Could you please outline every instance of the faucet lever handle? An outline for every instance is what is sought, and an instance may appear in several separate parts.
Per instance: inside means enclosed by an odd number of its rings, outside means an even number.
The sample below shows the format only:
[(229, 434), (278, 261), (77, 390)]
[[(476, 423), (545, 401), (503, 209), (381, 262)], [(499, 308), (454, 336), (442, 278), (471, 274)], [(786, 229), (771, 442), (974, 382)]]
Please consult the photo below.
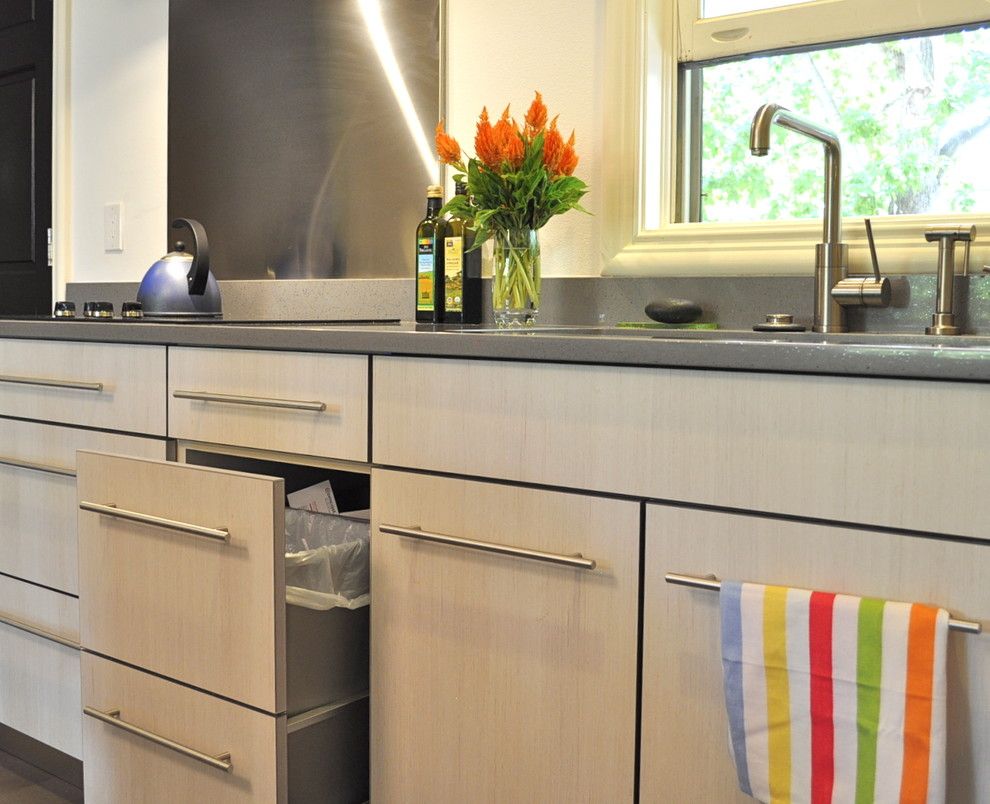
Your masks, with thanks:
[(873, 270), (874, 278), (877, 283), (883, 282), (879, 267), (871, 220), (866, 217), (865, 224), (867, 237)]
[(871, 220), (866, 218), (865, 223), (873, 270), (873, 275), (848, 276), (840, 280), (831, 290), (831, 298), (841, 306), (889, 307), (891, 300), (891, 287), (889, 279), (881, 275), (878, 262)]

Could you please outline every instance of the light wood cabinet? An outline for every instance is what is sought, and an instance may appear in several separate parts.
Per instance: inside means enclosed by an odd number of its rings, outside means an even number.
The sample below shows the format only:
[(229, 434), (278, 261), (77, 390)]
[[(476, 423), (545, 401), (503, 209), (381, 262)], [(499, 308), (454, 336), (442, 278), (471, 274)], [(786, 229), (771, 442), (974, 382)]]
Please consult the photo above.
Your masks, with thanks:
[[(284, 507), (282, 479), (81, 451), (78, 456), (78, 476), (82, 644), (89, 649), (272, 713), (286, 712), (285, 685)], [(86, 502), (113, 507), (106, 513), (85, 510)], [(133, 514), (121, 519), (114, 511)]]
[(175, 439), (241, 446), (290, 454), (319, 456), (356, 461), (368, 460), (368, 357), (363, 355), (341, 355), (273, 352), (250, 350), (171, 348), (169, 355), (169, 432)]
[[(640, 505), (629, 502), (375, 469), (372, 475), (373, 545), (372, 582), (372, 800), (376, 802), (620, 802), (633, 800)], [(478, 542), (559, 555), (580, 554), (597, 562), (593, 571), (478, 550)], [(454, 546), (391, 535), (381, 529), (391, 525), (475, 541), (472, 545)]]
[(758, 511), (989, 539), (990, 496), (984, 493), (982, 480), (990, 474), (990, 427), (986, 385), (911, 380), (601, 366), (398, 357), (374, 357), (373, 461), (380, 464)]
[[(286, 756), (286, 718), (276, 718), (88, 653), (83, 655), (82, 672), (83, 704), (96, 713), (117, 713), (116, 720), (145, 732), (140, 735), (90, 715), (84, 718), (85, 791), (87, 804), (124, 804), (129, 802), (172, 804), (191, 802), (281, 804), (287, 801)], [(230, 764), (229, 770), (213, 766), (174, 749), (179, 746)], [(154, 738), (162, 738), (176, 745), (166, 746)]]
[[(284, 483), (283, 477), (89, 452), (78, 452), (78, 478), (80, 550), (80, 631), (84, 654), (86, 800), (119, 802), (148, 801), (284, 802), (286, 797), (325, 804), (356, 804), (366, 798), (368, 771), (367, 645), (368, 609), (315, 611), (286, 604), (285, 570)], [(230, 770), (202, 758), (230, 753)], [(248, 459), (220, 456), (225, 463)]]
[(76, 598), (8, 577), (0, 574), (0, 722), (73, 757), (82, 758), (82, 733), (79, 678), (80, 652), (72, 643), (78, 642), (78, 602)]
[(166, 427), (166, 350), (165, 346), (0, 339), (0, 415), (152, 435), (165, 435)]
[(134, 437), (10, 419), (0, 419), (0, 528), (0, 572), (71, 594), (78, 594), (78, 557), (76, 523), (75, 463), (77, 449), (96, 449), (162, 459), (167, 457), (168, 446), (164, 440)]
[[(720, 652), (719, 600), (716, 593), (668, 585), (663, 580), (667, 572), (750, 581), (933, 604), (945, 607), (956, 617), (990, 624), (990, 546), (656, 505), (647, 506), (644, 631), (641, 801), (646, 802), (743, 802), (751, 800), (739, 793), (727, 743)], [(949, 634), (948, 662), (948, 802), (968, 804), (990, 801), (990, 770), (980, 759), (990, 754), (990, 635)]]

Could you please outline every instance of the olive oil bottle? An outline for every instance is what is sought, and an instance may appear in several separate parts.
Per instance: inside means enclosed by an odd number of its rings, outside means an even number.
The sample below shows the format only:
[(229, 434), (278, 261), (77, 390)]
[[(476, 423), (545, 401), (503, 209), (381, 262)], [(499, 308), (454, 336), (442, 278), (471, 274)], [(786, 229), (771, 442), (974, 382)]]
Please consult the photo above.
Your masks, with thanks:
[(439, 211), (443, 204), (443, 187), (436, 185), (430, 185), (427, 190), (427, 209), (426, 216), (417, 227), (416, 236), (416, 322), (421, 323), (438, 323), (443, 321), (443, 255), (441, 245), (444, 223), (439, 217)]
[[(481, 249), (471, 251), (475, 236), (471, 221), (454, 215), (445, 221), (443, 229), (443, 292), (444, 296), (443, 323), (466, 324), (477, 324), (481, 322)], [(466, 195), (466, 185), (458, 182), (456, 186), (456, 195)]]

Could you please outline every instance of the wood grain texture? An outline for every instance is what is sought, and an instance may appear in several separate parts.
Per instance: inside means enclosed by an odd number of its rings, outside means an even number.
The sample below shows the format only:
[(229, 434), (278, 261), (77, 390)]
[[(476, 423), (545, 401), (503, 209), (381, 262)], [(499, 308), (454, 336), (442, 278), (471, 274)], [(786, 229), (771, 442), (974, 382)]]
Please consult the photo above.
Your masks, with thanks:
[(284, 485), (282, 479), (81, 451), (78, 455), (78, 499), (208, 527), (230, 529), (230, 542), (226, 544), (83, 511), (79, 511), (81, 631), (83, 647), (276, 714), (285, 711)]
[[(372, 801), (387, 802), (631, 801), (634, 774), (639, 506), (634, 503), (377, 470), (373, 471), (372, 656)], [(417, 542), (377, 532), (384, 523), (546, 551), (582, 555), (599, 561), (596, 571), (587, 572), (458, 548)]]
[(75, 597), (47, 589), (0, 574), (0, 616), (4, 616), (76, 642), (79, 640), (79, 600)]
[(990, 539), (990, 496), (983, 492), (983, 478), (990, 476), (990, 417), (986, 416), (988, 393), (985, 385), (903, 380), (406, 358), (374, 357), (373, 459), (376, 463), (778, 513)]
[[(79, 651), (0, 623), (0, 722), (77, 758), (82, 757), (79, 669)], [(74, 641), (78, 640), (78, 599), (0, 575), (0, 617), (9, 618)]]
[[(752, 800), (737, 791), (735, 774), (728, 750), (720, 654), (718, 594), (668, 585), (662, 578), (667, 571), (718, 577), (933, 604), (947, 608), (954, 616), (990, 624), (990, 547), (929, 539), (650, 505), (647, 515), (644, 640), (642, 760), (642, 802), (743, 802)], [(976, 636), (950, 632), (948, 659), (948, 802), (974, 804), (990, 801), (990, 770), (983, 759), (990, 754), (990, 633)]]
[[(0, 464), (0, 572), (8, 574), (72, 594), (78, 594), (78, 558), (76, 528), (76, 498), (74, 478)], [(74, 469), (76, 449), (102, 450), (152, 458), (166, 458), (167, 446), (166, 441), (81, 430), (65, 427), (0, 418), (0, 461), (12, 459)]]
[(82, 672), (83, 703), (103, 711), (119, 709), (121, 719), (210, 755), (229, 752), (232, 769), (228, 774), (84, 715), (83, 722), (84, 734), (85, 797), (88, 804), (176, 804), (180, 802), (210, 802), (214, 804), (284, 804), (287, 800), (285, 719), (266, 715), (90, 654), (84, 654)]
[[(368, 392), (368, 357), (363, 355), (340, 355), (212, 349), (172, 348), (169, 357), (169, 397), (170, 435), (179, 439), (254, 447), (260, 449), (361, 461), (367, 460)], [(171, 395), (176, 390), (194, 391), (326, 403), (328, 410), (321, 412), (277, 409), (177, 399)]]
[(102, 392), (85, 391), (0, 383), (0, 415), (10, 416), (153, 435), (166, 435), (166, 349), (162, 346), (2, 339), (0, 343), (0, 375), (104, 384)]

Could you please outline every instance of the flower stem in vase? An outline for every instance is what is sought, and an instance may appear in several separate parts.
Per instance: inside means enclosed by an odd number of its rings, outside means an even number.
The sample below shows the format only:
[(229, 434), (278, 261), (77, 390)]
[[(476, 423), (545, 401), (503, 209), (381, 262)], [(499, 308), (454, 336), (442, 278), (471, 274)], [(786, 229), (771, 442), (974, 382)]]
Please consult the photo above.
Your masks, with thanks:
[(540, 248), (537, 230), (523, 229), (496, 232), (493, 271), (493, 308), (496, 324), (501, 327), (533, 325), (539, 310), (540, 294)]

